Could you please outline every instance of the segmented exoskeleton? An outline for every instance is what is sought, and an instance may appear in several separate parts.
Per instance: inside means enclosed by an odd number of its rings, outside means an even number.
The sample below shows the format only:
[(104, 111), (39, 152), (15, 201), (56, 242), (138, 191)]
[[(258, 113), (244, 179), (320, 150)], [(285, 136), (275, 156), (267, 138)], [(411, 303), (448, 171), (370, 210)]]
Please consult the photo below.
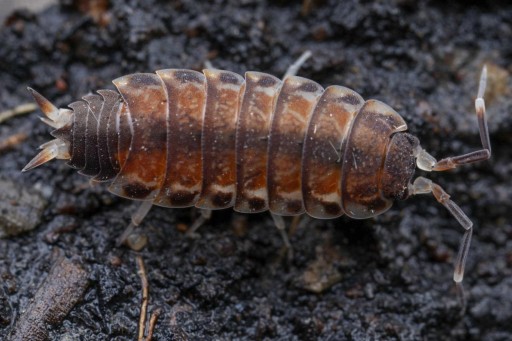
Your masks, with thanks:
[(231, 72), (211, 69), (201, 72), (179, 69), (171, 69), (127, 75), (113, 81), (118, 91), (101, 90), (69, 105), (69, 109), (58, 109), (34, 90), (30, 90), (46, 116), (43, 120), (56, 129), (51, 133), (56, 139), (43, 145), (43, 150), (23, 170), (29, 170), (54, 158), (67, 159), (69, 165), (97, 181), (110, 181), (109, 191), (121, 197), (145, 201), (136, 219), (138, 224), (152, 204), (167, 207), (197, 207), (210, 210), (232, 207), (238, 212), (253, 213), (268, 210), (276, 217), (306, 213), (315, 218), (334, 218), (343, 215), (359, 219), (372, 217), (389, 210), (394, 200), (421, 193), (433, 193), (437, 200), (450, 210), (466, 231), (462, 240), (454, 276), (454, 281), (461, 282), (472, 231), (472, 222), (439, 186), (420, 176), (411, 184), (415, 166), (427, 171), (439, 171), (490, 158), (491, 153), (483, 97), (487, 72), (483, 69), (476, 106), (483, 150), (437, 161), (420, 147), (417, 138), (405, 132), (407, 126), (402, 117), (386, 104), (375, 100), (365, 100), (353, 90), (339, 86), (330, 86), (324, 89), (314, 81), (291, 75), (282, 81), (268, 74), (248, 71), (244, 77)]

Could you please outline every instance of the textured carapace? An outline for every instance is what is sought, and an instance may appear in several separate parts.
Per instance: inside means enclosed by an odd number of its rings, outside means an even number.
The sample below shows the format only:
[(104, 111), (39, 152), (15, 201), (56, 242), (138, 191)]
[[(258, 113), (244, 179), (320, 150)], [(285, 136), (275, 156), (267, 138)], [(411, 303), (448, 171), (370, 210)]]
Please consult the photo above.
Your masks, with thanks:
[[(395, 199), (405, 199), (411, 194), (432, 192), (437, 196), (434, 184), (417, 181), (411, 184), (416, 162), (424, 170), (440, 170), (490, 157), (490, 147), (482, 127), (485, 122), (483, 106), (477, 107), (484, 150), (452, 159), (452, 164), (446, 165), (446, 159), (438, 162), (420, 148), (417, 138), (404, 132), (408, 128), (402, 117), (386, 104), (375, 100), (365, 100), (355, 92), (342, 86), (331, 86), (325, 89), (313, 81), (291, 75), (282, 81), (272, 75), (256, 72), (247, 72), (244, 77), (228, 71), (208, 69), (201, 72), (179, 69), (167, 69), (151, 73), (131, 74), (112, 81), (119, 91), (101, 90), (69, 105), (69, 109), (58, 109), (34, 90), (30, 90), (46, 116), (43, 120), (56, 129), (51, 133), (56, 139), (42, 146), (43, 151), (23, 169), (28, 170), (54, 158), (67, 159), (69, 165), (98, 181), (110, 181), (109, 191), (117, 195), (166, 207), (182, 207), (193, 206), (211, 210), (232, 207), (237, 211), (251, 213), (269, 210), (276, 215), (298, 215), (304, 213), (316, 218), (334, 218), (345, 214), (353, 218), (373, 217), (389, 209)], [(437, 199), (453, 213), (459, 207), (447, 203), (447, 197)]]

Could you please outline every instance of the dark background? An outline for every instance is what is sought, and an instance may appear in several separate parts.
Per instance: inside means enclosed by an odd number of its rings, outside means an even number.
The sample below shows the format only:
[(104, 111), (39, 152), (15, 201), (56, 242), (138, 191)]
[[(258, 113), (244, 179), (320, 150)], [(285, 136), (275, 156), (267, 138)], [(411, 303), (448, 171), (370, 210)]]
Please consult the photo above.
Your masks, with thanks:
[[(195, 211), (154, 208), (142, 224), (150, 243), (141, 253), (147, 267), (150, 290), (149, 312), (162, 308), (154, 340), (242, 339), (329, 340), (512, 340), (512, 204), (511, 173), (512, 113), (512, 7), (508, 1), (349, 1), (178, 1), (62, 1), (37, 15), (23, 10), (7, 17), (0, 30), (0, 112), (32, 100), (25, 88), (30, 85), (61, 107), (98, 88), (113, 88), (111, 80), (127, 73), (152, 71), (162, 68), (186, 68), (201, 70), (208, 59), (216, 67), (241, 73), (250, 69), (280, 75), (307, 48), (314, 53), (298, 74), (327, 86), (333, 84), (349, 86), (366, 98), (380, 99), (395, 108), (407, 120), (410, 132), (419, 137), (424, 147), (439, 158), (471, 151), (480, 145), (473, 103), (482, 64), (489, 66), (489, 82), (486, 100), (493, 153), (492, 160), (446, 173), (427, 175), (443, 186), (476, 224), (464, 283), (467, 296), (467, 309), (463, 311), (452, 280), (453, 265), (463, 228), (429, 195), (397, 203), (390, 211), (374, 219), (358, 221), (344, 217), (330, 221), (304, 219), (290, 237), (296, 254), (292, 262), (286, 262), (280, 237), (268, 215), (238, 215), (228, 210), (214, 213), (213, 219), (199, 230), (201, 238), (192, 241), (181, 232)], [(36, 170), (21, 175), (20, 170), (36, 153), (36, 147), (50, 139), (49, 130), (33, 113), (0, 124), (0, 142), (14, 134), (27, 134), (28, 138), (8, 150), (0, 150), (0, 202), (4, 218), (16, 212), (38, 227), (31, 232), (0, 240), (0, 340), (16, 329), (21, 314), (31, 307), (34, 294), (59, 258), (68, 257), (88, 270), (89, 283), (82, 299), (62, 321), (47, 325), (49, 339), (88, 340), (135, 340), (141, 301), (141, 286), (133, 251), (115, 247), (115, 240), (127, 225), (136, 203), (110, 195), (104, 185), (94, 185), (61, 162), (51, 162)], [(9, 199), (10, 191), (30, 197), (28, 205)], [(44, 201), (46, 207), (39, 216), (34, 208)], [(321, 293), (310, 292), (321, 284)]]

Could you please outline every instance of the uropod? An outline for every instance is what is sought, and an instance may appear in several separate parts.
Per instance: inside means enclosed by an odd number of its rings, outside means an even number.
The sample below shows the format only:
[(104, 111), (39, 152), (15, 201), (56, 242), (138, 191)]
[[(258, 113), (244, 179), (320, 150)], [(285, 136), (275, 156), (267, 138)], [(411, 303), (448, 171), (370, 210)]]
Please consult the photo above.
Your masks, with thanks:
[(200, 72), (183, 69), (170, 69), (126, 75), (113, 81), (117, 91), (101, 90), (59, 109), (35, 90), (28, 88), (44, 114), (43, 121), (55, 129), (51, 133), (55, 139), (42, 145), (42, 150), (22, 171), (27, 171), (55, 158), (67, 160), (67, 164), (96, 181), (109, 182), (109, 191), (116, 195), (143, 202), (132, 216), (129, 229), (140, 224), (152, 205), (174, 208), (196, 206), (204, 212), (190, 229), (195, 229), (205, 221), (212, 210), (232, 207), (238, 212), (255, 213), (269, 210), (287, 245), (283, 216), (307, 214), (315, 218), (328, 219), (345, 215), (357, 219), (370, 218), (387, 211), (395, 200), (403, 200), (413, 195), (432, 193), (437, 201), (447, 208), (464, 229), (453, 276), (455, 282), (462, 281), (472, 233), (472, 222), (440, 186), (421, 176), (412, 181), (416, 166), (425, 171), (443, 171), (490, 158), (491, 150), (483, 97), (486, 85), (487, 72), (485, 66), (482, 71), (475, 106), (483, 149), (466, 154), (437, 160), (420, 147), (418, 138), (406, 132), (407, 126), (402, 117), (388, 105), (376, 100), (365, 100), (353, 90), (340, 86), (330, 86), (325, 89), (315, 82), (289, 73), (282, 80), (266, 73), (247, 71), (244, 77), (229, 71), (210, 69)]

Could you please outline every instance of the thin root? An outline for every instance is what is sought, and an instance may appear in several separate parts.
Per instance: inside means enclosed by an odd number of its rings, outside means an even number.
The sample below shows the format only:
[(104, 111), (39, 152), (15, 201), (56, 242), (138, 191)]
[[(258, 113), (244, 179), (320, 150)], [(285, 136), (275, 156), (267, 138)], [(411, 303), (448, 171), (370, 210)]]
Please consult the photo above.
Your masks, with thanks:
[(0, 113), (0, 124), (16, 116), (26, 114), (34, 111), (39, 107), (34, 103), (27, 103), (14, 107), (16, 108), (10, 109)]
[(147, 275), (142, 257), (139, 255), (137, 255), (136, 258), (138, 269), (138, 273), (141, 280), (142, 290), (142, 298), (140, 315), (138, 333), (138, 341), (144, 341), (145, 328), (147, 313), (147, 309), (149, 298), (149, 286), (147, 278)]
[(152, 339), (153, 333), (158, 319), (161, 313), (161, 308), (157, 308), (152, 314), (150, 318), (148, 333), (146, 337), (145, 341), (151, 341)]
[(0, 153), (8, 150), (13, 148), (21, 143), (25, 140), (26, 140), (28, 136), (26, 133), (21, 132), (9, 136), (1, 141), (0, 142)]

